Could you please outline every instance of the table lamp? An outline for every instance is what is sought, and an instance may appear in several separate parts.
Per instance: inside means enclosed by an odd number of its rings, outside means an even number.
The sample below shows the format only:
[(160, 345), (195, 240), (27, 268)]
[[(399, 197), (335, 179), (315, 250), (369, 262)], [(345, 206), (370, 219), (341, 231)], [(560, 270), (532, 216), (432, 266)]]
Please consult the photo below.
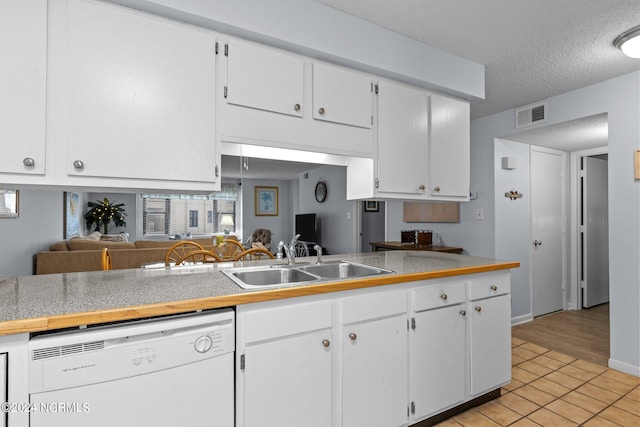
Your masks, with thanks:
[(223, 214), (221, 217), (219, 225), (224, 226), (224, 231), (225, 239), (228, 238), (229, 234), (230, 234), (230, 230), (229, 226), (233, 226), (234, 224), (233, 216), (228, 214)]

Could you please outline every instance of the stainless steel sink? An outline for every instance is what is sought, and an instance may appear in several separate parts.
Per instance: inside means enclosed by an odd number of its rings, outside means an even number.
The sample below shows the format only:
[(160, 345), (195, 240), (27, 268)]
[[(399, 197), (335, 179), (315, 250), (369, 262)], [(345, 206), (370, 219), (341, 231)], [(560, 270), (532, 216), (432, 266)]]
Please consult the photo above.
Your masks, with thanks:
[(238, 271), (231, 273), (233, 278), (237, 278), (236, 283), (239, 283), (241, 287), (249, 286), (253, 288), (277, 285), (287, 285), (317, 280), (317, 277), (306, 273), (297, 269), (285, 268), (267, 268), (257, 270), (243, 271)]
[(310, 264), (286, 266), (282, 265), (269, 265), (223, 269), (222, 272), (239, 286), (244, 289), (264, 289), (295, 286), (330, 281), (336, 279), (350, 279), (392, 273), (393, 271), (346, 261), (340, 260), (338, 261), (330, 261), (320, 264)]
[(300, 267), (301, 270), (323, 278), (339, 278), (343, 279), (350, 278), (356, 278), (382, 274), (391, 273), (392, 271), (346, 261), (331, 261), (321, 264), (317, 264)]

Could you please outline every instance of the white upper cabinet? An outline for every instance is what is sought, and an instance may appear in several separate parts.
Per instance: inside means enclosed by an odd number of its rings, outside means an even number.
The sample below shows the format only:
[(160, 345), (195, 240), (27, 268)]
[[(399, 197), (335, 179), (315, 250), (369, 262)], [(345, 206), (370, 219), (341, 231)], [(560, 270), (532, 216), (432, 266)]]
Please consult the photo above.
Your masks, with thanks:
[(314, 119), (368, 128), (372, 128), (372, 90), (373, 86), (371, 76), (343, 68), (321, 63), (313, 63), (313, 115)]
[(1, 0), (0, 5), (0, 55), (2, 62), (0, 69), (0, 148), (3, 152), (0, 156), (0, 181), (6, 181), (2, 175), (6, 173), (15, 174), (45, 174), (45, 112), (46, 78), (47, 18), (47, 0)]
[(429, 97), (427, 93), (419, 89), (388, 80), (381, 80), (379, 84), (378, 103), (377, 176), (377, 193), (397, 193), (424, 196), (427, 182), (426, 172), (429, 113)]
[(304, 62), (302, 58), (284, 52), (266, 48), (252, 43), (235, 40), (225, 46), (225, 54), (228, 58), (227, 67), (227, 83), (225, 88), (227, 103), (300, 117), (303, 115), (304, 90), (303, 84), (304, 76)]
[(53, 130), (48, 136), (57, 147), (66, 146), (65, 172), (72, 177), (99, 177), (116, 179), (86, 182), (121, 187), (164, 188), (167, 183), (181, 189), (194, 189), (187, 183), (201, 183), (200, 189), (216, 190), (217, 169), (215, 125), (215, 35), (211, 32), (108, 3), (86, 0), (51, 0), (50, 65), (49, 94)]
[(459, 198), (468, 200), (469, 196), (470, 176), (470, 110), (469, 103), (431, 93), (430, 101), (431, 105), (428, 163), (429, 186), (428, 193), (431, 198)]
[(317, 61), (271, 47), (229, 37), (225, 49), (228, 55), (220, 59), (226, 60), (226, 65), (219, 68), (224, 88), (219, 95), (218, 109), (219, 139), (223, 142), (240, 143), (340, 155), (361, 155), (373, 157), (374, 145), (372, 123), (373, 103), (372, 80), (370, 75)]

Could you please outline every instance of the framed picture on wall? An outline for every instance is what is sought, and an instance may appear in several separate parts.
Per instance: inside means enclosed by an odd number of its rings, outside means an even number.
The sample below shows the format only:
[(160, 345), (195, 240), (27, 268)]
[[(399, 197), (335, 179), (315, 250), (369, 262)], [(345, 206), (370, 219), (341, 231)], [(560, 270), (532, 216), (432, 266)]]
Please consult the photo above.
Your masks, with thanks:
[(255, 186), (255, 216), (278, 216), (278, 187), (272, 186)]
[(379, 202), (377, 201), (365, 201), (363, 202), (364, 206), (364, 211), (367, 212), (378, 212), (379, 210)]
[(19, 191), (14, 189), (6, 189), (0, 188), (0, 218), (18, 218), (19, 214)]
[(79, 203), (79, 196), (77, 193), (69, 192), (64, 192), (64, 206), (63, 223), (64, 227), (63, 234), (65, 239), (68, 239), (72, 237), (80, 236), (81, 211)]

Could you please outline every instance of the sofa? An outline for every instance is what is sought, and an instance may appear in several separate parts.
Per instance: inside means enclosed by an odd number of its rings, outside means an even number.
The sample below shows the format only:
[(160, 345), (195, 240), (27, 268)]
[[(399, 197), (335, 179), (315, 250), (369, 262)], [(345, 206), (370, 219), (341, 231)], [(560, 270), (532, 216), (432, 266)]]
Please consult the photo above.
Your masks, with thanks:
[[(48, 250), (36, 253), (36, 274), (43, 274), (94, 271), (102, 270), (101, 264), (102, 248), (108, 248), (111, 256), (112, 268), (119, 269), (138, 268), (147, 264), (164, 263), (166, 254), (169, 249), (177, 240), (138, 240), (134, 242), (120, 241), (110, 236), (103, 236), (96, 232), (88, 236), (61, 241), (50, 246)], [(198, 243), (208, 250), (213, 250), (213, 237), (191, 239), (191, 241)]]

